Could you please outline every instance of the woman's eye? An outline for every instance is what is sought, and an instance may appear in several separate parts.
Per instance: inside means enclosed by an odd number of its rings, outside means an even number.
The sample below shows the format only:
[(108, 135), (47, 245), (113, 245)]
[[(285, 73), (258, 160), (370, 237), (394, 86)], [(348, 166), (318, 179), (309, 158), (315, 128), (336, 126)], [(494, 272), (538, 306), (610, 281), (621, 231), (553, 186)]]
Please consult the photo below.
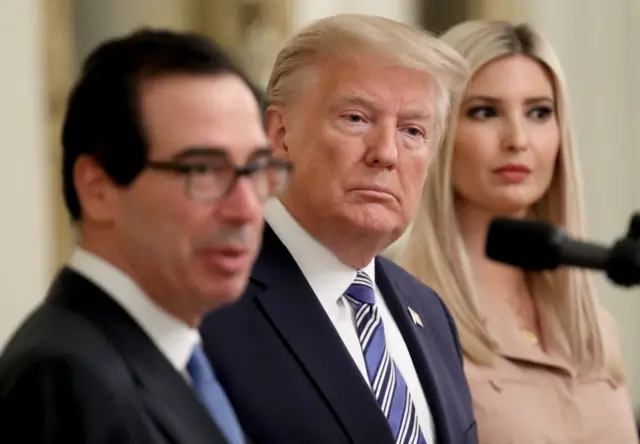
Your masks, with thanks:
[(473, 119), (481, 120), (497, 116), (497, 112), (494, 107), (486, 106), (479, 106), (468, 109), (467, 116)]
[(545, 107), (538, 107), (534, 108), (529, 112), (530, 116), (537, 120), (547, 120), (553, 113), (553, 109), (549, 107), (543, 106)]

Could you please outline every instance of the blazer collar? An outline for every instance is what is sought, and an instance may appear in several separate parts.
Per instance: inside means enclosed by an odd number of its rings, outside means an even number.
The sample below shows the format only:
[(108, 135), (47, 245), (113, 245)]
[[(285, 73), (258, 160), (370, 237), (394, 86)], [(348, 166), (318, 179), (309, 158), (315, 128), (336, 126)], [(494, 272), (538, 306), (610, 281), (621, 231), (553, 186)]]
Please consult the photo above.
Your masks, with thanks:
[[(262, 249), (253, 270), (252, 281), (265, 290), (256, 296), (257, 302), (316, 385), (354, 442), (393, 442), (389, 427), (370, 389), (362, 380), (361, 374), (303, 274), (290, 253), (267, 223), (264, 234)], [(411, 354), (436, 425), (435, 429), (439, 442), (453, 444), (449, 424), (456, 418), (448, 418), (445, 412), (445, 401), (440, 382), (449, 379), (447, 368), (437, 364), (441, 358), (437, 356), (440, 345), (438, 341), (442, 333), (436, 330), (428, 323), (429, 315), (419, 297), (402, 290), (402, 286), (393, 277), (393, 265), (379, 256), (376, 260), (376, 282)], [(411, 310), (422, 319), (423, 326), (415, 324)]]
[(47, 303), (60, 306), (79, 315), (94, 325), (108, 340), (130, 371), (141, 398), (146, 406), (162, 428), (176, 442), (202, 443), (224, 441), (220, 431), (189, 385), (137, 324), (111, 297), (85, 278), (68, 268), (63, 268), (54, 282), (47, 299)]
[[(527, 364), (548, 367), (571, 376), (575, 376), (575, 371), (566, 358), (560, 354), (561, 347), (555, 338), (556, 337), (550, 324), (550, 317), (544, 315), (540, 316), (540, 323), (541, 339), (544, 349), (530, 340), (525, 331), (518, 326), (514, 320), (512, 314), (504, 309), (488, 297), (483, 307), (484, 311), (484, 325), (498, 345), (497, 353), (507, 360), (523, 362)], [(537, 310), (542, 313), (540, 306)]]
[(393, 278), (398, 274), (391, 271), (391, 267), (396, 267), (383, 258), (378, 257), (376, 271), (378, 286), (399, 329), (409, 351), (428, 403), (434, 422), (437, 441), (441, 443), (454, 443), (449, 431), (455, 429), (453, 422), (456, 418), (449, 418), (446, 413), (446, 402), (442, 388), (449, 386), (446, 382), (449, 377), (447, 368), (439, 364), (442, 358), (438, 356), (440, 346), (438, 342), (442, 333), (433, 327), (429, 320), (431, 313), (425, 309), (425, 304), (420, 299), (422, 295), (408, 291)]
[(257, 301), (291, 351), (316, 385), (339, 421), (354, 442), (394, 442), (389, 427), (369, 387), (363, 382), (361, 374), (303, 274), (290, 254), (271, 228), (266, 225), (261, 252), (254, 268), (252, 277), (265, 290), (257, 296)]

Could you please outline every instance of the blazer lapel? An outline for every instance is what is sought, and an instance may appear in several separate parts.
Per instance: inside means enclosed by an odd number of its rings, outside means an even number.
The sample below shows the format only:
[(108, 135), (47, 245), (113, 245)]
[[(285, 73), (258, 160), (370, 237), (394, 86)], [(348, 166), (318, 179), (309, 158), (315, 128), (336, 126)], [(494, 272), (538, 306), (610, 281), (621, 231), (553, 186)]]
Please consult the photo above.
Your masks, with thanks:
[(84, 278), (69, 269), (63, 269), (49, 296), (52, 303), (60, 305), (79, 314), (95, 325), (113, 345), (129, 369), (138, 388), (139, 395), (162, 431), (175, 443), (199, 443), (226, 442), (212, 419), (191, 388), (132, 318), (112, 299), (100, 289)]
[(393, 442), (390, 429), (370, 389), (317, 298), (292, 257), (275, 233), (267, 226), (265, 230), (261, 252), (253, 271), (253, 277), (267, 288), (256, 299), (281, 336), (315, 384), (354, 442)]
[[(376, 258), (376, 283), (381, 292), (390, 311), (402, 335), (410, 354), (428, 403), (435, 425), (436, 436), (439, 443), (452, 443), (449, 428), (443, 425), (448, 423), (445, 411), (445, 403), (442, 392), (437, 387), (446, 385), (446, 376), (435, 364), (439, 358), (430, 355), (438, 350), (438, 346), (433, 341), (437, 334), (432, 335), (426, 317), (419, 312), (420, 304), (413, 302), (413, 296), (402, 292), (392, 281), (387, 274), (383, 263)], [(412, 312), (421, 317), (422, 326), (417, 324), (417, 317), (414, 323)]]

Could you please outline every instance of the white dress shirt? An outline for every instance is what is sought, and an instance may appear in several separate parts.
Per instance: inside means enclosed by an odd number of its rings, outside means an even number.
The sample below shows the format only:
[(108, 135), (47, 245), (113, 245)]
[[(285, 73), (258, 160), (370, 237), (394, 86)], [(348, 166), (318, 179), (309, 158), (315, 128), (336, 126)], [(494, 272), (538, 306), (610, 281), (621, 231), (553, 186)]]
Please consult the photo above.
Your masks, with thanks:
[[(357, 270), (346, 265), (302, 228), (286, 209), (278, 199), (272, 199), (267, 203), (265, 219), (291, 254), (326, 312), (354, 361), (360, 370), (365, 381), (370, 385), (367, 373), (363, 354), (356, 330), (353, 306), (342, 297), (356, 277)], [(373, 281), (376, 301), (384, 328), (387, 348), (405, 380), (414, 403), (419, 423), (426, 441), (431, 444), (435, 443), (433, 420), (427, 401), (405, 342), (375, 282), (375, 260), (362, 269)]]
[(171, 315), (152, 301), (129, 276), (105, 260), (85, 250), (78, 248), (73, 252), (68, 266), (91, 281), (99, 287), (120, 305), (139, 325), (179, 373), (190, 381), (186, 371), (186, 367), (195, 347), (200, 343), (200, 336), (198, 330), (190, 327), (184, 322)]

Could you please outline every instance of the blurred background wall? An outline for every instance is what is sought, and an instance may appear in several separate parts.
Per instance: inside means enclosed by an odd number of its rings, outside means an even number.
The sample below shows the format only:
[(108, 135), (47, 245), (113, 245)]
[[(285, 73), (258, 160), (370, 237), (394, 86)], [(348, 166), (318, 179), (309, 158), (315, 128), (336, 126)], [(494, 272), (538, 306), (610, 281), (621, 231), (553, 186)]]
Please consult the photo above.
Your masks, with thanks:
[(0, 343), (4, 342), (6, 336), (21, 318), (41, 297), (51, 275), (54, 243), (53, 211), (48, 190), (51, 186), (50, 167), (53, 154), (47, 144), (45, 63), (41, 44), (43, 31), (39, 18), (40, 6), (37, 0), (0, 2), (0, 53), (4, 61), (0, 78), (0, 141), (2, 155), (0, 159), (0, 203), (2, 210), (0, 221)]
[[(258, 82), (265, 85), (276, 51), (293, 31), (317, 18), (343, 12), (360, 12), (382, 15), (440, 32), (467, 18), (496, 18), (532, 22), (546, 34), (558, 51), (568, 79), (572, 115), (583, 166), (589, 228), (592, 238), (608, 242), (625, 231), (631, 211), (640, 208), (640, 93), (640, 28), (640, 2), (631, 0), (411, 0), (24, 0), (0, 2), (0, 52), (4, 60), (1, 85), (0, 120), (3, 156), (0, 165), (0, 194), (3, 211), (0, 226), (0, 346), (27, 312), (40, 301), (55, 270), (65, 261), (73, 240), (59, 194), (59, 130), (67, 93), (81, 61), (100, 41), (144, 25), (196, 30), (206, 33), (233, 51)], [(630, 390), (635, 407), (640, 407), (640, 348), (633, 343), (640, 334), (640, 290), (621, 290), (598, 275), (602, 301), (617, 320), (630, 379)]]

